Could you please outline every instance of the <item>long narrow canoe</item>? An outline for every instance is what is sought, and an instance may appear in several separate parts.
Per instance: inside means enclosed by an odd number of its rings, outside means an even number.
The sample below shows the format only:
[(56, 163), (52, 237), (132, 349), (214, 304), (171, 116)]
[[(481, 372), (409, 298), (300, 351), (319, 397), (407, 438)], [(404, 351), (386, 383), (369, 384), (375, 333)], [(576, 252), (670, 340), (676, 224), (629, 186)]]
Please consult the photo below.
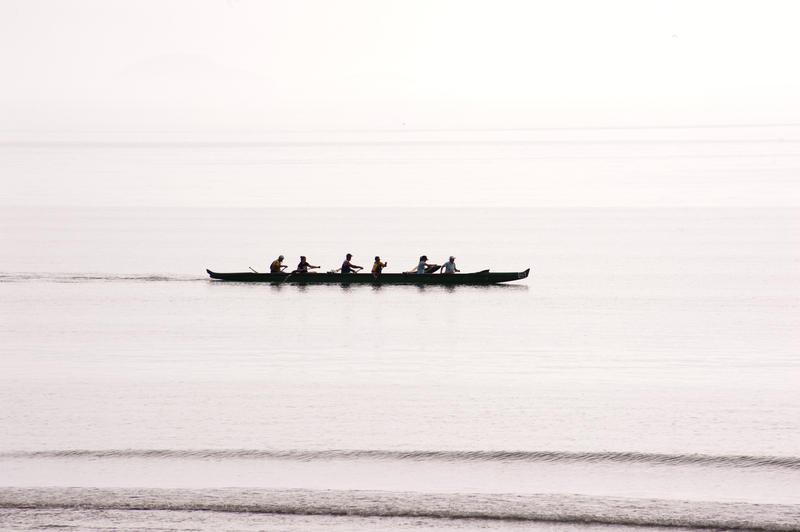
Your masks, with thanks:
[(449, 286), (456, 285), (488, 285), (528, 278), (530, 269), (520, 272), (491, 272), (487, 270), (471, 273), (436, 274), (382, 273), (376, 280), (371, 273), (348, 274), (334, 273), (266, 273), (244, 272), (220, 273), (207, 270), (210, 277), (216, 280), (242, 282), (314, 284), (378, 284), (443, 285)]

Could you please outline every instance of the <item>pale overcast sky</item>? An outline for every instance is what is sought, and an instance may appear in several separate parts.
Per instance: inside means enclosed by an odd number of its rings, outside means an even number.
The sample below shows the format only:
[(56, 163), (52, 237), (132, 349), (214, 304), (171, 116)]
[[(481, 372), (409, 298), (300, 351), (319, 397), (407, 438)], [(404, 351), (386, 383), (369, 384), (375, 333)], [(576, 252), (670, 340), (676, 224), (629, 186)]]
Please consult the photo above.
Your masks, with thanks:
[(483, 1), (416, 1), (74, 0), (3, 0), (0, 4), (0, 130), (194, 129), (397, 128), (499, 128), (600, 125), (800, 123), (799, 1)]

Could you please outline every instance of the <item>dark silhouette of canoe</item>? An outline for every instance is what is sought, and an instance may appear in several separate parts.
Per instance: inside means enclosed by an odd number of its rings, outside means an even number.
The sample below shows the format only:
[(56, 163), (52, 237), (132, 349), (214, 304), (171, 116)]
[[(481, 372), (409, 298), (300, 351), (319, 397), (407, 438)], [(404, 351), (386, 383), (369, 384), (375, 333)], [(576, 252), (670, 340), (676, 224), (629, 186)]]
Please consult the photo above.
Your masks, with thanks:
[(283, 283), (304, 284), (366, 284), (443, 285), (447, 286), (462, 285), (486, 285), (500, 283), (528, 278), (530, 269), (520, 272), (491, 272), (487, 270), (471, 273), (433, 274), (398, 273), (382, 273), (377, 279), (370, 273), (347, 274), (335, 273), (267, 273), (245, 272), (222, 273), (206, 270), (212, 279), (223, 281), (270, 283), (277, 284)]

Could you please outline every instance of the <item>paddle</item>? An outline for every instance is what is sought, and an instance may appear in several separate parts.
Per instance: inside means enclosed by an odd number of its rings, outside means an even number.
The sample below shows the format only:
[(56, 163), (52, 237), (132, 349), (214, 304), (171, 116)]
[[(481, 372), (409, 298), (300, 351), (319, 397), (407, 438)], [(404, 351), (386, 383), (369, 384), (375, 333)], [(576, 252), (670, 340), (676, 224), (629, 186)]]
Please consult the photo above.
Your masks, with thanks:
[(251, 267), (248, 268), (255, 273), (260, 273), (258, 272)]

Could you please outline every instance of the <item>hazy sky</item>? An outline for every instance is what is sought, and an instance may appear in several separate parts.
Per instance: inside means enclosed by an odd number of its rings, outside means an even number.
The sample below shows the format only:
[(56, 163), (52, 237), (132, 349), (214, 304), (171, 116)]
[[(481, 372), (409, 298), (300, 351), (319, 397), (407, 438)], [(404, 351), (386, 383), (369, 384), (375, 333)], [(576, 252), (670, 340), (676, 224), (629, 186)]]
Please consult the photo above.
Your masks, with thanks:
[(153, 130), (329, 128), (390, 128), (527, 127), (593, 125), (800, 123), (799, 2), (791, 1), (482, 1), (418, 1), (74, 0), (1, 0), (0, 5), (0, 130)]

